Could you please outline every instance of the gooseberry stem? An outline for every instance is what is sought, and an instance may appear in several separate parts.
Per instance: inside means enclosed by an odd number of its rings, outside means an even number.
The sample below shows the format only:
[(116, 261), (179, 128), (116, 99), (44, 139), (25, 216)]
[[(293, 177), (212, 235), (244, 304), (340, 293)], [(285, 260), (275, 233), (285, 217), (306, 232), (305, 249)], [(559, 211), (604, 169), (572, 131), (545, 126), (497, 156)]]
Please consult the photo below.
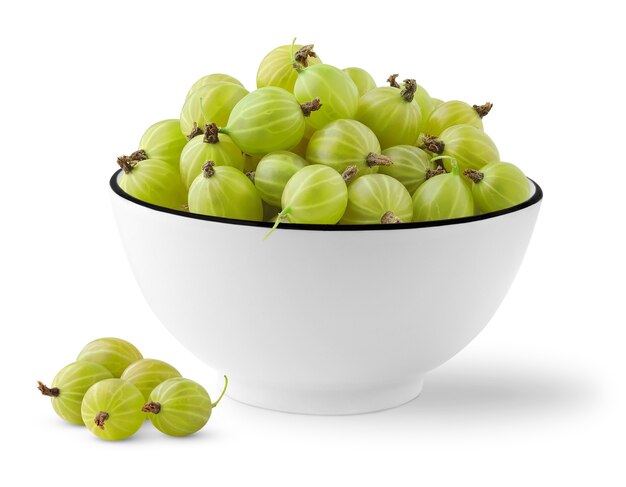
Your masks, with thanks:
[(432, 177), (446, 173), (445, 168), (440, 165), (438, 165), (436, 169), (430, 169), (432, 168), (427, 169), (426, 173), (425, 174), (425, 179), (429, 179)]
[(397, 83), (396, 78), (400, 75), (398, 74), (392, 74), (388, 77), (387, 81), (390, 85), (392, 87), (396, 88), (400, 88), (400, 85)]
[(351, 181), (355, 177), (358, 172), (358, 167), (355, 165), (351, 165), (346, 168), (342, 174), (342, 176), (343, 180), (347, 183)]
[(228, 377), (225, 375), (224, 374), (225, 384), (221, 394), (217, 400), (212, 404), (212, 408), (215, 408), (218, 404), (224, 395), (226, 391), (228, 384)]
[(142, 412), (157, 414), (160, 412), (161, 406), (159, 402), (156, 402), (152, 401), (154, 402), (149, 402), (145, 404), (142, 408)]
[(204, 129), (205, 129), (204, 135), (203, 142), (213, 144), (219, 143), (219, 129), (215, 123), (210, 123), (205, 125)]
[(94, 422), (97, 426), (99, 428), (104, 431), (104, 424), (107, 419), (108, 421), (109, 415), (107, 412), (101, 411), (97, 413), (94, 419)]
[(366, 156), (366, 162), (369, 167), (380, 166), (389, 166), (393, 165), (392, 160), (388, 157), (381, 154), (378, 154), (371, 152)]
[(436, 162), (440, 160), (446, 159), (450, 160), (451, 166), (451, 174), (455, 175), (456, 176), (460, 176), (460, 172), (459, 169), (458, 164), (455, 158), (450, 156), (438, 156), (433, 158), (432, 157), (431, 162)]
[(188, 141), (203, 133), (201, 129), (198, 126), (196, 122), (193, 122), (192, 131), (191, 129), (190, 133), (186, 136)]
[(486, 102), (485, 104), (481, 105), (473, 105), (473, 109), (477, 112), (480, 117), (481, 118), (482, 118), (488, 114), (493, 106), (494, 105), (490, 102)]
[(397, 224), (402, 223), (401, 219), (395, 215), (392, 211), (387, 211), (382, 215), (381, 220), (380, 219), (381, 224)]
[(215, 173), (214, 166), (215, 166), (215, 162), (210, 160), (207, 160), (202, 166), (202, 173), (204, 177), (208, 178), (212, 177)]
[(436, 136), (428, 135), (424, 135), (422, 141), (422, 146), (427, 150), (433, 153), (440, 154), (444, 151), (445, 145), (443, 141)]
[(415, 79), (407, 79), (403, 80), (404, 86), (401, 91), (401, 95), (405, 101), (409, 102), (413, 101), (417, 88), (417, 84)]
[(58, 388), (54, 387), (55, 388), (48, 388), (46, 385), (39, 381), (37, 381), (39, 390), (42, 394), (42, 395), (50, 397), (58, 397), (60, 392)]
[(321, 102), (319, 97), (316, 98), (310, 101), (304, 103), (300, 105), (304, 116), (306, 117), (310, 117), (311, 113), (320, 109), (322, 106)]
[(471, 180), (475, 183), (478, 183), (483, 180), (485, 174), (475, 169), (469, 168), (464, 171), (463, 174), (465, 176)]
[(292, 208), (288, 207), (284, 209), (276, 216), (276, 220), (274, 224), (270, 230), (265, 236), (262, 240), (266, 240), (275, 230), (280, 222), (291, 212), (291, 209)]

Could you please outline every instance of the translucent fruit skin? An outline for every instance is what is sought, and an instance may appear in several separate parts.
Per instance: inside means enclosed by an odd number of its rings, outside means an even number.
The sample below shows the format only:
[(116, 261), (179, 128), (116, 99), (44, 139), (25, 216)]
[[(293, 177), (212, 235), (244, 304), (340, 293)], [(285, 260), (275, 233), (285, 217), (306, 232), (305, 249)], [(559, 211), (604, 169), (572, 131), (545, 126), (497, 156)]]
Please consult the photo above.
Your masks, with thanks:
[(294, 88), (294, 95), (300, 104), (316, 98), (320, 98), (322, 105), (321, 109), (312, 113), (308, 119), (308, 123), (317, 130), (338, 119), (349, 119), (354, 118), (357, 112), (359, 103), (359, 90), (348, 74), (333, 66), (326, 64), (316, 64), (303, 69), (299, 72)]
[(463, 180), (457, 171), (431, 177), (418, 187), (412, 198), (413, 202), (413, 221), (418, 222), (450, 219), (470, 216), (474, 216), (474, 203), (471, 190)]
[(282, 193), (287, 182), (296, 172), (307, 165), (307, 161), (293, 152), (285, 151), (277, 151), (266, 155), (260, 161), (256, 168), (254, 183), (262, 199), (268, 204), (274, 207), (280, 207), (281, 201)]
[(289, 209), (287, 221), (295, 223), (324, 224), (336, 224), (344, 214), (348, 200), (348, 191), (345, 182), (340, 174), (334, 169), (324, 165), (317, 164), (307, 166), (301, 169), (291, 177), (285, 186), (281, 200), (283, 210)]
[(413, 202), (407, 189), (397, 180), (390, 176), (383, 174), (369, 174), (357, 179), (348, 186), (348, 203), (344, 214), (339, 223), (344, 224), (380, 224), (382, 216), (389, 210), (404, 223), (412, 222), (413, 212)]
[(120, 378), (135, 385), (141, 392), (146, 400), (147, 400), (152, 390), (162, 382), (168, 379), (181, 376), (180, 372), (175, 368), (169, 364), (160, 360), (148, 358), (144, 358), (134, 362), (127, 367)]
[(312, 164), (322, 164), (333, 168), (341, 174), (348, 166), (357, 165), (357, 171), (355, 179), (363, 175), (378, 172), (379, 166), (368, 167), (366, 160), (369, 153), (379, 154), (381, 150), (380, 144), (374, 133), (367, 126), (355, 120), (341, 120), (332, 121), (325, 127), (315, 132), (311, 138), (307, 147), (306, 160)]
[[(292, 50), (292, 45), (285, 45), (277, 47), (268, 53), (263, 59), (260, 64), (257, 72), (256, 81), (257, 88), (269, 86), (274, 86), (282, 88), (292, 93), (298, 76), (293, 66), (292, 55), (304, 46), (295, 44)], [(322, 63), (319, 58), (308, 57), (307, 61), (309, 66)]]
[(481, 168), (480, 171), (483, 175), (483, 179), (472, 185), (472, 193), (476, 204), (482, 213), (487, 213), (497, 211), (511, 207), (526, 201), (530, 196), (530, 187), (528, 179), (518, 167), (508, 162), (492, 162)]
[(292, 94), (282, 88), (272, 87), (264, 87), (254, 91), (242, 99), (233, 109), (226, 127), (222, 128), (221, 132), (228, 134), (243, 152), (255, 156), (262, 156), (272, 152), (289, 149), (299, 143), (305, 132), (305, 121), (300, 104)]
[(429, 94), (421, 85), (417, 85), (416, 92), (415, 91), (414, 99), (420, 107), (421, 115), (421, 121), (420, 130), (423, 131), (423, 127), (426, 120), (429, 116), (436, 106), (436, 102)]
[(456, 100), (443, 102), (432, 111), (425, 124), (423, 132), (430, 135), (440, 136), (446, 129), (455, 125), (471, 125), (483, 131), (483, 123), (481, 118), (474, 108), (465, 102)]
[(169, 119), (160, 121), (154, 124), (147, 129), (140, 140), (139, 149), (144, 150), (149, 158), (162, 160), (171, 165), (174, 169), (178, 169), (181, 152), (187, 141), (186, 137), (180, 132), (180, 121), (177, 119)]
[(193, 182), (189, 190), (189, 212), (219, 217), (245, 220), (262, 221), (263, 217), (262, 201), (256, 188), (247, 176), (240, 171), (230, 166), (214, 166), (215, 173), (210, 177), (206, 177), (202, 174), (198, 175)]
[[(81, 409), (81, 414), (83, 422), (92, 433), (105, 440), (121, 440), (131, 436), (139, 430), (145, 419), (145, 413), (141, 412), (145, 399), (143, 395), (136, 386), (131, 383), (118, 378), (111, 378), (98, 382), (88, 389), (83, 398)], [(103, 428), (99, 427), (95, 421), (97, 415), (102, 412), (108, 413), (108, 418), (104, 420)]]
[(213, 406), (208, 392), (199, 384), (189, 379), (183, 378), (173, 378), (160, 383), (151, 393), (147, 402), (158, 402), (161, 410), (157, 413), (148, 413), (148, 417), (155, 427), (163, 433), (172, 436), (185, 436), (195, 433), (205, 426), (211, 415)]
[(134, 361), (144, 358), (137, 348), (129, 342), (120, 338), (110, 337), (104, 337), (92, 341), (85, 345), (77, 357), (77, 361), (83, 361), (94, 362), (102, 365), (110, 371), (115, 378), (119, 378), (127, 367)]
[(411, 195), (426, 179), (426, 172), (430, 169), (434, 169), (434, 164), (430, 162), (430, 156), (423, 150), (412, 145), (398, 145), (383, 150), (382, 154), (390, 158), (393, 163), (391, 166), (380, 166), (378, 172), (393, 177), (403, 184)]
[(182, 133), (186, 136), (190, 134), (193, 128), (194, 122), (200, 127), (210, 123), (214, 123), (221, 127), (226, 125), (233, 109), (238, 102), (248, 94), (248, 91), (243, 87), (237, 84), (222, 81), (220, 82), (211, 82), (203, 85), (189, 94), (184, 103), (180, 116), (180, 128)]
[(365, 93), (360, 99), (356, 119), (366, 125), (374, 132), (380, 143), (382, 149), (397, 145), (403, 145), (414, 144), (420, 133), (420, 126), (422, 118), (420, 107), (415, 99), (409, 102), (404, 99), (397, 88), (387, 87), (379, 87)]
[[(444, 130), (439, 137), (445, 144), (444, 150), (441, 155), (453, 157), (458, 162), (460, 173), (470, 168), (478, 170), (487, 163), (500, 160), (499, 152), (495, 144), (489, 136), (482, 130), (470, 125), (455, 125)], [(450, 171), (450, 160), (445, 158), (444, 165), (447, 171)]]
[(190, 140), (184, 147), (180, 156), (180, 173), (182, 181), (188, 191), (194, 180), (202, 171), (202, 165), (208, 160), (213, 161), (217, 167), (223, 165), (234, 167), (242, 172), (244, 168), (244, 157), (241, 151), (228, 135), (224, 134), (219, 134), (219, 141), (216, 143), (208, 143), (204, 141), (204, 136), (201, 134)]
[(187, 97), (193, 92), (199, 88), (211, 83), (218, 82), (227, 82), (235, 84), (244, 87), (244, 85), (237, 79), (227, 74), (221, 73), (214, 73), (202, 77), (197, 80), (190, 88), (187, 94)]
[(155, 205), (177, 210), (181, 210), (186, 203), (186, 190), (182, 182), (179, 170), (166, 162), (158, 159), (148, 159), (137, 162), (130, 173), (123, 173), (118, 184), (125, 192), (138, 199)]
[(367, 92), (377, 87), (376, 83), (372, 76), (365, 70), (361, 68), (355, 67), (343, 68), (343, 71), (347, 73), (353, 81), (357, 87), (360, 97)]
[(84, 424), (81, 413), (81, 406), (83, 398), (87, 390), (94, 384), (104, 379), (113, 378), (113, 374), (101, 364), (84, 361), (76, 361), (62, 368), (53, 379), (50, 388), (59, 388), (59, 395), (51, 398), (53, 408), (59, 417), (71, 423), (83, 426)]

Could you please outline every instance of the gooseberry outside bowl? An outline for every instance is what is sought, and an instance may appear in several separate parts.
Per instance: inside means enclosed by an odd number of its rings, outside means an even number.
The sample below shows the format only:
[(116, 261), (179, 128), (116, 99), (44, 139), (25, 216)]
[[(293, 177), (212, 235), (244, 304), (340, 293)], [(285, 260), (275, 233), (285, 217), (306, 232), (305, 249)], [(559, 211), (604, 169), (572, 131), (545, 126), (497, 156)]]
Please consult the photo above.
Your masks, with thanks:
[(421, 392), (425, 374), (455, 356), (485, 327), (504, 298), (523, 260), (541, 205), (542, 189), (531, 180), (532, 196), (523, 204), (495, 213), (444, 221), (390, 225), (339, 226), (282, 224), (267, 240), (263, 240), (272, 224), (210, 217), (166, 209), (143, 202), (125, 193), (118, 185), (119, 170), (110, 179), (113, 208), (127, 258), (148, 304), (172, 335), (205, 363), (229, 376), (228, 396), (244, 403), (280, 411), (319, 414), (351, 414), (387, 409), (408, 402)]

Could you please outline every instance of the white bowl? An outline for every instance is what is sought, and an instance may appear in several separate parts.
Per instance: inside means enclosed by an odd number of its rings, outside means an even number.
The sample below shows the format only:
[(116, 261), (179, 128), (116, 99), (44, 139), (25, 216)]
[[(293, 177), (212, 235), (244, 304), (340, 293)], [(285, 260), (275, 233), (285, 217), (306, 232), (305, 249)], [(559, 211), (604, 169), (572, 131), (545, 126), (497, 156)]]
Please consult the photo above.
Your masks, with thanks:
[(522, 262), (540, 207), (543, 191), (531, 180), (532, 196), (528, 201), (504, 211), (472, 217), (435, 222), (388, 225), (338, 226), (283, 224), (266, 240), (262, 240), (272, 224), (210, 217), (165, 209), (138, 200), (125, 193), (118, 185), (119, 171), (110, 180), (113, 208), (127, 257), (148, 304), (174, 337), (211, 367), (229, 376), (228, 397), (248, 404), (281, 411), (318, 414), (347, 414), (367, 412), (398, 406), (419, 395), (426, 373), (453, 357), (484, 328), (504, 298)]

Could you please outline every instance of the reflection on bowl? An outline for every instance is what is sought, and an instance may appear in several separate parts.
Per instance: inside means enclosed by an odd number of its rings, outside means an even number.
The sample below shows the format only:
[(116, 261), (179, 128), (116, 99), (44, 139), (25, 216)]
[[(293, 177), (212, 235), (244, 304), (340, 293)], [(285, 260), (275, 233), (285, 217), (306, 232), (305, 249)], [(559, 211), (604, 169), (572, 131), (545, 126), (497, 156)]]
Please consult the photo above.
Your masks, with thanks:
[(305, 225), (282, 223), (269, 239), (262, 240), (273, 223), (231, 220), (169, 210), (140, 201), (120, 190), (117, 171), (110, 180), (113, 209), (127, 257), (148, 304), (168, 330), (195, 355), (230, 378), (228, 396), (242, 402), (275, 410), (317, 414), (352, 414), (389, 408), (405, 403), (420, 394), (425, 373), (452, 358), (484, 328), (504, 298), (520, 266), (536, 222), (542, 198), (541, 188), (529, 179), (533, 194), (528, 201), (503, 211), (453, 220), (391, 225)]

